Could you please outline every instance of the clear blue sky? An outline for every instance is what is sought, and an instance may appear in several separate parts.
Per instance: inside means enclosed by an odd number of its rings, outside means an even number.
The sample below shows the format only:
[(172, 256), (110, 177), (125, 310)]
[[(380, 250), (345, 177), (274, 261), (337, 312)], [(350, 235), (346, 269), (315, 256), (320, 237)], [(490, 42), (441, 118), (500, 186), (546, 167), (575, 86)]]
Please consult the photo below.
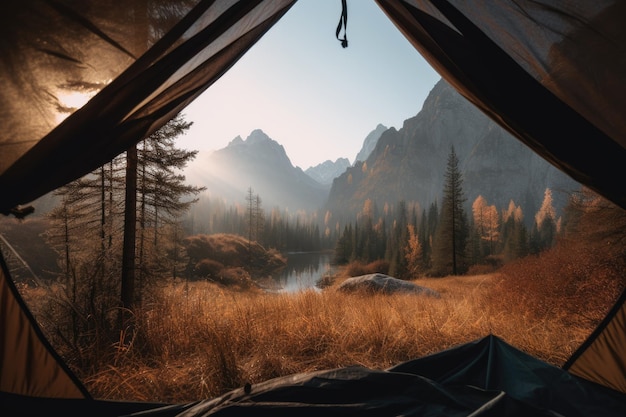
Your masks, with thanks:
[(373, 0), (348, 0), (348, 48), (343, 49), (334, 34), (341, 12), (341, 0), (299, 0), (275, 26), (228, 72), (183, 112), (194, 124), (188, 133), (178, 141), (180, 147), (197, 150), (221, 149), (238, 134), (245, 139), (253, 129), (261, 129), (270, 137), (283, 145), (293, 165), (305, 169), (329, 159), (348, 157), (352, 163), (367, 134), (379, 124), (401, 128), (403, 121), (419, 112), (426, 97), (440, 77), (409, 43)]

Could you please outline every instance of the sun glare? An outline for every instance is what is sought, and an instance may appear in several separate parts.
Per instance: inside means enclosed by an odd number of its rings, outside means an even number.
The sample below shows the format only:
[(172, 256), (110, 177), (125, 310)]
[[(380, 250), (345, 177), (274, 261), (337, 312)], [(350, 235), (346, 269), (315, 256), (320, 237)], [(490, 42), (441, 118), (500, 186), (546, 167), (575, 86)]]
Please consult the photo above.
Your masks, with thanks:
[(82, 91), (62, 90), (57, 94), (58, 106), (56, 117), (57, 124), (60, 123), (75, 111), (83, 106), (97, 93), (93, 91), (86, 92)]

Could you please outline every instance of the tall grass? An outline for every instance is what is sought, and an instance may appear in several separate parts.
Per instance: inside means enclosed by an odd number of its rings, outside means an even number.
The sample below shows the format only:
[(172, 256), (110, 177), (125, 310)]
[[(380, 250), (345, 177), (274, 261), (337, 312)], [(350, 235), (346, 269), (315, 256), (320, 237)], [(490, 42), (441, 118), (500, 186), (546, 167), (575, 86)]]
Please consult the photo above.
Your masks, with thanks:
[(234, 388), (284, 375), (356, 364), (381, 369), (493, 333), (529, 353), (556, 365), (561, 365), (592, 330), (591, 322), (574, 325), (560, 314), (539, 316), (531, 313), (533, 305), (511, 304), (503, 292), (511, 290), (502, 283), (508, 279), (502, 273), (471, 277), (452, 277), (436, 279), (421, 279), (415, 282), (441, 292), (441, 298), (416, 295), (366, 295), (344, 294), (331, 288), (322, 292), (312, 290), (294, 294), (228, 291), (209, 283), (175, 284), (163, 288), (152, 305), (137, 313), (137, 336), (131, 346), (116, 350), (110, 364), (94, 373), (81, 375), (95, 397), (172, 402), (184, 402), (216, 396)]
[[(437, 291), (442, 296), (349, 294), (336, 291), (332, 285), (322, 291), (311, 290), (293, 294), (229, 289), (204, 281), (172, 283), (152, 288), (140, 311), (135, 311), (134, 329), (113, 338), (97, 338), (106, 342), (96, 348), (64, 349), (61, 342), (56, 347), (96, 398), (158, 401), (177, 403), (213, 397), (240, 386), (290, 374), (357, 364), (376, 369), (382, 369), (491, 334), (496, 335), (526, 352), (557, 366), (562, 365), (597, 325), (624, 286), (626, 266), (623, 246), (602, 244), (588, 245), (585, 239), (577, 239), (538, 255), (525, 258), (506, 265), (497, 272), (472, 276), (416, 279), (416, 283)], [(59, 339), (54, 330), (60, 325), (59, 303), (61, 286), (47, 292), (42, 288), (24, 288), (23, 294), (51, 340)], [(384, 271), (385, 264), (361, 265), (352, 264), (344, 272), (348, 275)], [(96, 326), (92, 332), (104, 331)]]

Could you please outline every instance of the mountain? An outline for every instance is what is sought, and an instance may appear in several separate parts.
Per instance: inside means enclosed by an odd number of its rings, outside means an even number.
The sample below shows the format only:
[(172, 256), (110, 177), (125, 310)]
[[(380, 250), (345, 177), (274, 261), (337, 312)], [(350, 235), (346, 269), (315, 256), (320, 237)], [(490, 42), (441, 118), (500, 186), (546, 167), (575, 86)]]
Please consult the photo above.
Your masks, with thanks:
[[(330, 186), (335, 178), (339, 176), (351, 165), (347, 158), (338, 158), (335, 162), (328, 160), (313, 167), (308, 168), (305, 173), (320, 183), (326, 185)], [(375, 147), (377, 142), (384, 131), (388, 129), (387, 127), (379, 123), (376, 128), (369, 133), (364, 140), (362, 147), (356, 156), (355, 163), (358, 161), (365, 161)]]
[(405, 121), (401, 129), (390, 128), (381, 135), (375, 148), (365, 162), (356, 163), (333, 182), (327, 208), (338, 214), (352, 215), (362, 209), (365, 199), (371, 199), (382, 209), (385, 203), (393, 204), (400, 200), (419, 203), (423, 209), (435, 201), (441, 202), (447, 158), (453, 145), (459, 160), (459, 164), (463, 177), (463, 187), (468, 210), (478, 195), (482, 195), (489, 204), (495, 204), (498, 209), (506, 208), (510, 200), (521, 206), (527, 221), (531, 221), (542, 202), (546, 188), (551, 188), (557, 210), (566, 203), (569, 191), (580, 189), (579, 184), (548, 163), (486, 116), (441, 79), (434, 87), (425, 101), (422, 109), (416, 116)]
[(369, 156), (375, 148), (378, 141), (380, 137), (388, 128), (382, 124), (378, 124), (376, 128), (368, 134), (364, 140), (363, 144), (361, 149), (355, 158), (355, 163), (358, 161), (366, 161)]
[(309, 176), (321, 184), (330, 186), (335, 178), (342, 174), (351, 164), (347, 158), (339, 158), (335, 161), (328, 160), (304, 171)]
[(191, 164), (184, 171), (188, 183), (198, 186), (205, 186), (210, 195), (224, 199), (233, 203), (244, 203), (248, 188), (252, 187), (254, 194), (261, 198), (263, 207), (269, 209), (277, 206), (294, 212), (298, 210), (314, 211), (324, 206), (329, 188), (317, 182), (307, 175), (298, 167), (293, 166), (283, 147), (260, 130), (255, 130), (244, 140), (239, 136), (233, 139), (225, 148), (209, 153), (201, 152)]

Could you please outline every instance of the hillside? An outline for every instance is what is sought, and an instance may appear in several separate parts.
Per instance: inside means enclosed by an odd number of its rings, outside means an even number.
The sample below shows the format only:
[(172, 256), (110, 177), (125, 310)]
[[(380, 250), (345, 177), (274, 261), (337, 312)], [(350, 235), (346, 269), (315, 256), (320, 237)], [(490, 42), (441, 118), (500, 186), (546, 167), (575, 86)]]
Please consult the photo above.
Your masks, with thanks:
[(188, 183), (206, 187), (209, 195), (222, 198), (234, 204), (243, 204), (249, 187), (262, 198), (264, 208), (271, 208), (276, 206), (295, 212), (299, 210), (314, 211), (324, 206), (329, 188), (319, 183), (307, 175), (298, 167), (294, 167), (285, 152), (284, 148), (261, 130), (257, 128), (244, 140), (239, 136), (232, 140), (226, 147), (211, 153), (200, 153), (197, 157), (184, 171)]
[(440, 81), (433, 89), (424, 104), (422, 111), (414, 117), (407, 120), (399, 131), (394, 128), (386, 130), (381, 136), (375, 148), (365, 162), (356, 164), (335, 180), (331, 189), (327, 208), (334, 212), (350, 215), (361, 209), (366, 199), (373, 199), (381, 209), (385, 203), (393, 204), (399, 200), (414, 201), (426, 209), (433, 201), (441, 201), (446, 163), (451, 147), (455, 148), (464, 180), (463, 187), (469, 207), (479, 194), (500, 208), (505, 208), (511, 199), (524, 210), (527, 219), (531, 219), (541, 204), (546, 187), (552, 189), (557, 210), (563, 207), (570, 191), (580, 189), (578, 184), (542, 159), (478, 110), (444, 81)]

